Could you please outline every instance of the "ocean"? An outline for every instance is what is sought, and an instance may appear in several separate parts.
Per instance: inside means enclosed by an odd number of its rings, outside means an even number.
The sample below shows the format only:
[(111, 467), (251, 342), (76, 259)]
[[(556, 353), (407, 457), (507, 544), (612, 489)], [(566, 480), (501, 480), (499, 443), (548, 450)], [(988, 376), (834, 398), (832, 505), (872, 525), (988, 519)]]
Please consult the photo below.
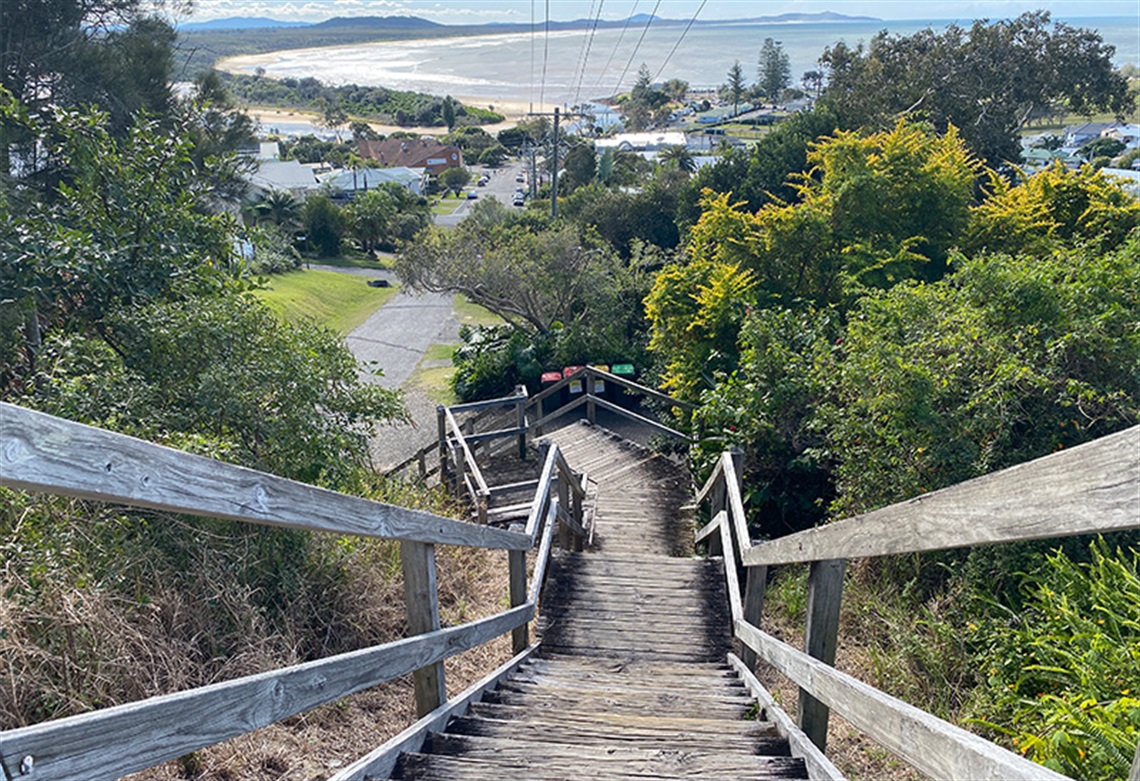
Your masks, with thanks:
[[(790, 59), (793, 82), (798, 83), (803, 73), (816, 68), (822, 49), (840, 40), (852, 45), (870, 40), (880, 29), (903, 35), (928, 27), (942, 29), (953, 20), (917, 20), (913, 21), (760, 24), (732, 22), (695, 26), (682, 38), (683, 26), (651, 26), (638, 46), (643, 26), (598, 30), (591, 41), (587, 30), (552, 32), (548, 39), (542, 34), (509, 34), (349, 45), (317, 49), (293, 50), (230, 58), (221, 65), (228, 71), (251, 73), (260, 66), (273, 78), (314, 76), (335, 86), (349, 83), (479, 99), (493, 106), (495, 100), (568, 105), (629, 90), (644, 63), (656, 81), (679, 78), (696, 88), (713, 88), (725, 82), (726, 72), (739, 59), (750, 82), (756, 80), (758, 54), (765, 37), (779, 41)], [(1105, 17), (1060, 20), (1070, 25), (1098, 30), (1105, 42), (1115, 46), (1115, 64), (1140, 64), (1140, 13), (1135, 17)], [(960, 20), (960, 26), (969, 26), (970, 20)]]

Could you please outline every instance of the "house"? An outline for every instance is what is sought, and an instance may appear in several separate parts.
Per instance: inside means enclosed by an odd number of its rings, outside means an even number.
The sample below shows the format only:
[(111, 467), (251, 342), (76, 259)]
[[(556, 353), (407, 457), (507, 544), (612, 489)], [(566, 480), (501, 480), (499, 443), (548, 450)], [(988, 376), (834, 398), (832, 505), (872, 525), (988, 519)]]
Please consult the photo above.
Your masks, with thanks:
[(392, 168), (339, 169), (317, 176), (322, 185), (332, 190), (334, 194), (343, 194), (350, 199), (354, 193), (367, 191), (383, 184), (394, 183), (416, 195), (423, 195), (427, 190), (428, 177), (426, 169), (415, 170), (401, 167)]
[(1101, 136), (1103, 132), (1115, 126), (1116, 123), (1084, 123), (1084, 124), (1065, 127), (1063, 131), (1063, 147), (1068, 148), (1079, 148), (1091, 141)]
[(686, 146), (686, 135), (681, 132), (642, 132), (640, 133), (621, 133), (605, 139), (598, 139), (595, 143), (596, 148), (600, 150), (611, 147), (619, 151), (653, 151), (673, 146)]
[(294, 160), (284, 161), (260, 161), (256, 170), (246, 176), (251, 186), (249, 195), (255, 199), (259, 194), (275, 191), (287, 191), (300, 198), (306, 197), (309, 193), (318, 189), (320, 185), (313, 169)]
[(362, 158), (379, 162), (382, 168), (407, 168), (415, 170), (426, 169), (431, 176), (436, 177), (446, 169), (463, 165), (462, 151), (457, 147), (444, 144), (433, 138), (427, 137), (413, 138), (389, 138), (382, 140), (358, 140), (358, 150)]
[(1124, 143), (1126, 148), (1130, 150), (1140, 147), (1140, 125), (1132, 124), (1115, 124), (1101, 132), (1101, 137), (1113, 138)]
[(1073, 169), (1078, 168), (1086, 161), (1066, 150), (1049, 150), (1036, 147), (1022, 148), (1022, 164), (1025, 169), (1035, 171), (1044, 169), (1059, 161), (1068, 168)]
[(590, 124), (603, 133), (613, 128), (623, 126), (623, 121), (620, 113), (617, 108), (597, 102), (586, 101), (579, 108), (580, 112), (589, 116)]

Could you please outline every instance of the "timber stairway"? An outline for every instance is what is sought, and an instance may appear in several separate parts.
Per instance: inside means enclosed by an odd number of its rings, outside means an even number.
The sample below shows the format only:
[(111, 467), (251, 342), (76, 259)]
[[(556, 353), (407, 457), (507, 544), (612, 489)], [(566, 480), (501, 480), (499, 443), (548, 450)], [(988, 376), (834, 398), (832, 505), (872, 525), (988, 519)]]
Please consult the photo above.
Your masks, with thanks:
[(686, 476), (667, 460), (594, 427), (574, 424), (548, 434), (575, 467), (587, 472), (596, 483), (594, 553), (558, 552), (552, 563), (539, 624), (542, 650), (459, 718), (452, 719), (445, 732), (430, 735), (419, 752), (402, 754), (392, 779), (661, 779), (670, 778), (743, 779), (808, 778), (802, 758), (793, 758), (773, 723), (755, 720), (756, 703), (725, 661), (730, 639), (722, 560), (691, 558), (691, 525), (680, 505), (688, 498)]

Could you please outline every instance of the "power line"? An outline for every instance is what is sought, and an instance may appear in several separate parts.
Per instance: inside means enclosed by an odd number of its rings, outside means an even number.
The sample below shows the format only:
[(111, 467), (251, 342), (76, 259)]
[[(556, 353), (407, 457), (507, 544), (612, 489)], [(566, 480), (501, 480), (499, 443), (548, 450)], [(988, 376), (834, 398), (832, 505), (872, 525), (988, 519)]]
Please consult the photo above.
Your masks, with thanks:
[(540, 108), (545, 102), (545, 85), (547, 73), (548, 55), (550, 28), (550, 0), (545, 0), (545, 26), (543, 56), (542, 81), (540, 93)]
[(654, 83), (658, 80), (673, 55), (677, 50), (706, 4), (708, 0), (702, 0), (701, 4), (698, 8), (667, 56), (653, 79)]
[(593, 91), (597, 91), (610, 67), (617, 52), (632, 21), (634, 15), (639, 4), (640, 0), (634, 0), (633, 5), (627, 17), (618, 39), (614, 47), (593, 88)]
[(578, 105), (583, 80), (592, 47), (592, 43), (597, 30), (604, 5), (605, 0), (599, 0), (598, 7), (587, 41), (585, 49), (585, 55), (582, 60), (580, 71), (575, 92), (574, 103)]
[(637, 54), (644, 39), (661, 3), (661, 0), (657, 0), (636, 45), (619, 79), (614, 91), (615, 95), (619, 93), (623, 81), (628, 72), (630, 67), (635, 59)]
[(536, 0), (530, 0), (530, 34), (530, 76), (531, 80), (530, 89), (530, 103), (529, 110), (534, 111), (535, 81), (535, 35), (536, 31), (535, 24), (535, 4)]

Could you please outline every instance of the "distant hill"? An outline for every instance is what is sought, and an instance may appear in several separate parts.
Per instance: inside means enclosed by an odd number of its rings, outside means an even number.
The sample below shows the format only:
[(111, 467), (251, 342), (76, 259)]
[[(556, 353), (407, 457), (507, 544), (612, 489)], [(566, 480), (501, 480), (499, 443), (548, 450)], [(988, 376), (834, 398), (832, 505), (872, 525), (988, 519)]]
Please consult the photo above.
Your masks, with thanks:
[(296, 22), (284, 21), (263, 17), (229, 17), (231, 18), (216, 19), (203, 22), (194, 22), (177, 25), (179, 30), (185, 32), (220, 30), (253, 29), (284, 28), (306, 27), (312, 24), (308, 22)]
[(359, 31), (378, 30), (386, 32), (397, 30), (403, 31), (414, 30), (436, 30), (450, 26), (411, 16), (387, 16), (383, 17), (365, 16), (355, 16), (353, 17), (336, 17), (317, 23), (308, 25), (310, 29), (315, 31), (333, 29), (342, 29), (349, 28)]

